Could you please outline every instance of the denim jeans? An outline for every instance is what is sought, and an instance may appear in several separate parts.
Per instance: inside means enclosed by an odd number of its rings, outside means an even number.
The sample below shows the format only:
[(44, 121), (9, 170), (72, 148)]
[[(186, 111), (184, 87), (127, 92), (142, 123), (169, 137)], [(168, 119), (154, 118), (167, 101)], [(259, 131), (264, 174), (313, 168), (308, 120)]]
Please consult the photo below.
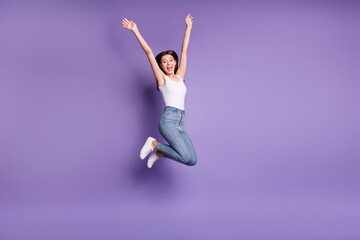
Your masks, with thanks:
[(158, 125), (159, 130), (164, 139), (169, 143), (169, 145), (158, 142), (157, 149), (164, 153), (164, 156), (178, 162), (190, 166), (194, 166), (197, 162), (197, 157), (192, 142), (187, 133), (185, 129), (185, 111), (171, 106), (165, 106), (162, 116)]

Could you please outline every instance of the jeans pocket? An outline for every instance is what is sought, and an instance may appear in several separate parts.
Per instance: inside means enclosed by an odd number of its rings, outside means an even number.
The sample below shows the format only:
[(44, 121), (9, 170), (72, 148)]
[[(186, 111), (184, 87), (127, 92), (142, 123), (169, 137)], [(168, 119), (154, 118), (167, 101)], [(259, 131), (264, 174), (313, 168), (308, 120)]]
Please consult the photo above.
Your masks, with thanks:
[(185, 125), (183, 124), (181, 124), (177, 126), (177, 128), (181, 135), (182, 134), (187, 134), (185, 127)]
[(174, 116), (178, 115), (178, 111), (171, 109), (166, 109), (163, 114), (166, 116), (173, 116), (176, 115)]

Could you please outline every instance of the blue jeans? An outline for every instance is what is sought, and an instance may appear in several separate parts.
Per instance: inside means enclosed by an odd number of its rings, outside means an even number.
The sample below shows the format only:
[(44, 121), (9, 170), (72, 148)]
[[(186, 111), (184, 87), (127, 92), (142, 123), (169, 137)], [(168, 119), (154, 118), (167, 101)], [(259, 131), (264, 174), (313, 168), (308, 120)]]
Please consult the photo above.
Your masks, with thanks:
[(178, 162), (190, 166), (194, 166), (197, 162), (197, 157), (192, 142), (187, 133), (185, 129), (185, 111), (171, 106), (166, 106), (164, 110), (158, 126), (160, 132), (163, 137), (170, 145), (164, 144), (159, 142), (157, 148), (159, 150), (164, 153), (164, 156)]

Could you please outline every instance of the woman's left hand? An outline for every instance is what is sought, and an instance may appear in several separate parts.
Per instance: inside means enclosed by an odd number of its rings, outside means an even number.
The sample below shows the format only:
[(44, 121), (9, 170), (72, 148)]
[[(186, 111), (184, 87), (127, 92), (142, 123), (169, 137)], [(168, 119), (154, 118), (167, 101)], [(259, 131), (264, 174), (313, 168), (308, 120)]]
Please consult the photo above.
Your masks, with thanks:
[(193, 17), (189, 14), (188, 15), (185, 20), (187, 27), (190, 27), (191, 29), (192, 25), (192, 24), (194, 21)]

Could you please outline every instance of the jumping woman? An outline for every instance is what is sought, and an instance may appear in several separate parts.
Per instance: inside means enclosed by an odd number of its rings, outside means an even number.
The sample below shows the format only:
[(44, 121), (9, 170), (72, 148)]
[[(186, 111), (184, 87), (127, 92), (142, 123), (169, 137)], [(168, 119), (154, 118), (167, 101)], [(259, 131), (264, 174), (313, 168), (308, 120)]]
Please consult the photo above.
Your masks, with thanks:
[(140, 158), (143, 159), (151, 152), (147, 165), (150, 169), (158, 159), (164, 157), (171, 159), (188, 166), (192, 166), (196, 164), (197, 158), (192, 142), (187, 133), (185, 127), (185, 108), (184, 110), (185, 97), (187, 89), (183, 80), (185, 76), (187, 60), (187, 53), (192, 26), (193, 18), (189, 13), (185, 19), (186, 27), (185, 36), (182, 45), (182, 49), (180, 63), (178, 67), (178, 57), (175, 51), (169, 50), (159, 53), (155, 58), (151, 49), (141, 35), (135, 23), (124, 18), (122, 21), (123, 27), (132, 31), (135, 35), (141, 46), (146, 54), (151, 66), (157, 82), (157, 89), (161, 92), (165, 107), (161, 118), (158, 125), (159, 132), (170, 145), (159, 142), (154, 138), (150, 136), (147, 139), (140, 152)]

